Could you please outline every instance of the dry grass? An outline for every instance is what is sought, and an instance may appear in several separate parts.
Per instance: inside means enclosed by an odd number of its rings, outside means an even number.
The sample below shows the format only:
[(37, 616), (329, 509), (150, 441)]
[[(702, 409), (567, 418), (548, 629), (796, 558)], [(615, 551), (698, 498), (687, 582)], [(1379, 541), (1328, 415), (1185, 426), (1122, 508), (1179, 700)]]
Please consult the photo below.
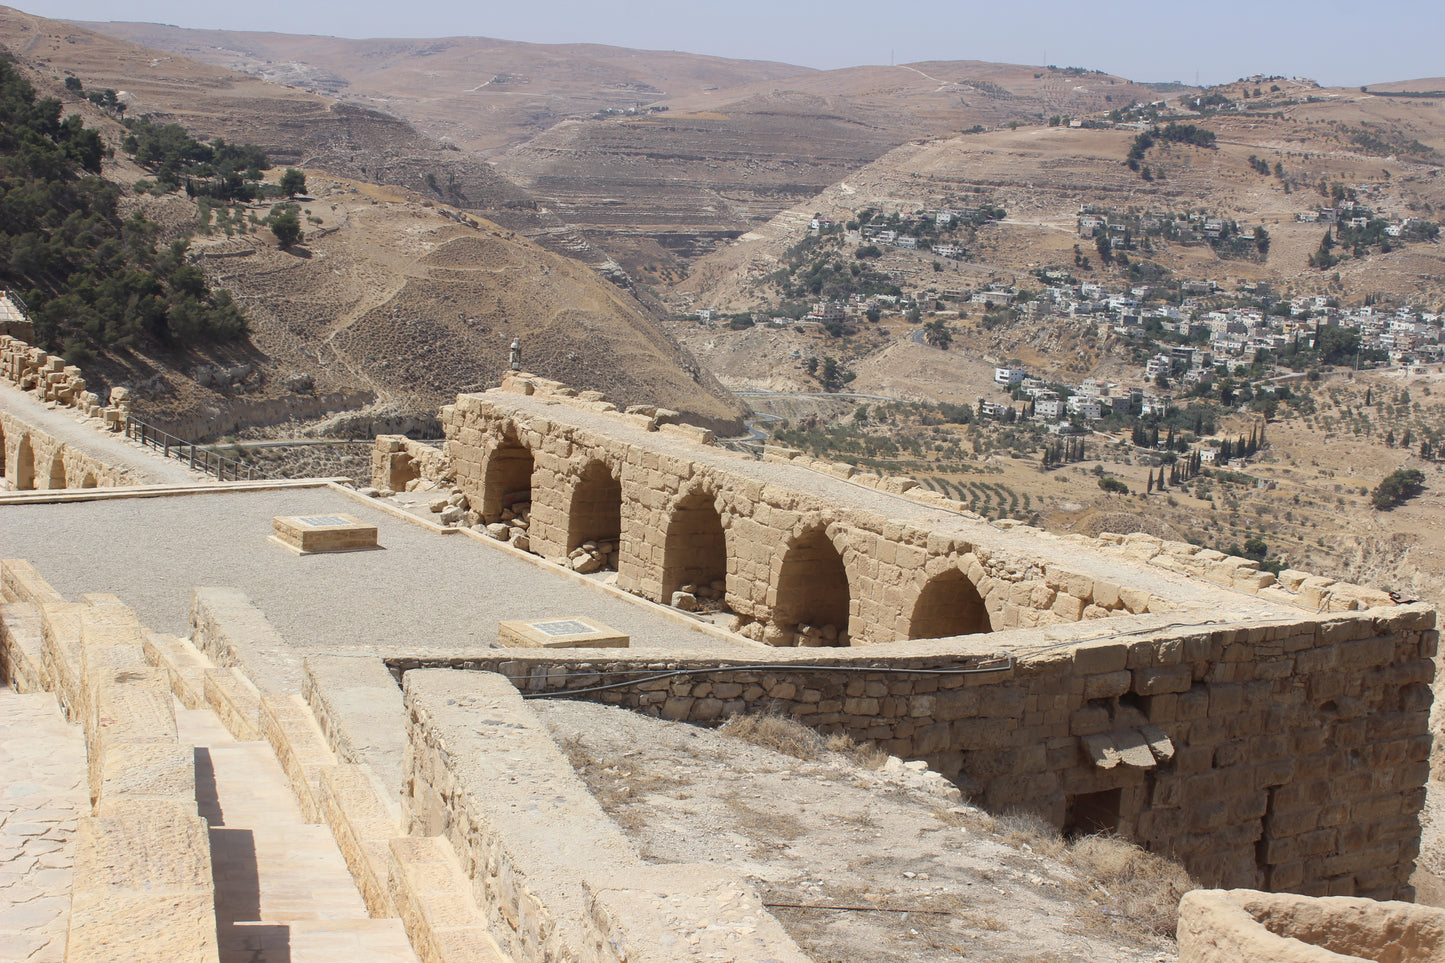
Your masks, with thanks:
[(773, 711), (733, 715), (718, 731), (724, 734), (767, 749), (808, 761), (826, 757), (829, 753), (842, 755), (861, 768), (878, 770), (886, 761), (889, 755), (872, 743), (859, 744), (844, 732), (824, 736), (793, 718)]
[(1015, 810), (995, 819), (996, 828), (1005, 844), (1059, 861), (1075, 872), (1080, 896), (1105, 907), (1097, 912), (1096, 924), (1107, 927), (1122, 926), (1150, 934), (1173, 937), (1177, 926), (1178, 904), (1184, 893), (1199, 887), (1179, 863), (1149, 852), (1134, 843), (1114, 835), (1090, 835), (1066, 839), (1037, 813)]
[(1144, 850), (1136, 844), (1118, 837), (1096, 835), (1080, 837), (1069, 843), (1066, 861), (1081, 875), (1126, 922), (1149, 933), (1173, 937), (1176, 929), (1179, 903), (1184, 893), (1199, 887), (1180, 864)]
[(686, 786), (689, 780), (663, 777), (645, 770), (635, 761), (625, 756), (598, 757), (591, 746), (577, 736), (569, 736), (557, 742), (559, 748), (602, 808), (624, 831), (635, 831), (645, 824), (645, 810), (635, 805), (643, 802), (647, 795), (664, 787)]

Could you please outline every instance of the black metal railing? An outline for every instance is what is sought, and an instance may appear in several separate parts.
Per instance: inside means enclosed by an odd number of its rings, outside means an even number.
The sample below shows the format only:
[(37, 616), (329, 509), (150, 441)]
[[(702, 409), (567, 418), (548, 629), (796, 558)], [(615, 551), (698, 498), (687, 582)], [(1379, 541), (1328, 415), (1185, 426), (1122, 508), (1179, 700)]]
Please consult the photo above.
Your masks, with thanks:
[(270, 479), (267, 474), (237, 460), (223, 456), (209, 448), (191, 443), (131, 417), (127, 416), (125, 427), (125, 436), (161, 452), (165, 457), (187, 462), (190, 468), (216, 477), (218, 481), (263, 480)]
[(18, 292), (12, 289), (4, 287), (0, 287), (0, 298), (4, 298), (9, 300), (19, 312), (23, 319), (28, 321), (31, 320), (28, 310), (28, 306)]

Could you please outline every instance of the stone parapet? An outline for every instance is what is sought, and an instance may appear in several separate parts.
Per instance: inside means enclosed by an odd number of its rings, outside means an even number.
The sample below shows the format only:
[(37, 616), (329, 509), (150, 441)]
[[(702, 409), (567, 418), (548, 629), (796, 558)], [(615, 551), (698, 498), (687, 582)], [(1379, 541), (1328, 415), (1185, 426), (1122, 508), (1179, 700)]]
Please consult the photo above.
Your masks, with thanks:
[(1273, 894), (1248, 890), (1198, 890), (1185, 894), (1179, 907), (1178, 938), (1180, 963), (1252, 963), (1269, 960), (1273, 963), (1359, 963), (1366, 960), (1390, 960), (1399, 963), (1427, 963), (1445, 958), (1445, 909), (1408, 903), (1341, 897), (1314, 898), (1288, 893)]
[[(715, 867), (668, 866), (674, 891), (684, 897), (665, 905), (656, 898), (655, 877), (615, 823), (608, 818), (513, 686), (496, 675), (422, 671), (407, 674), (406, 685), (409, 741), (406, 799), (415, 833), (444, 837), (458, 858), (474, 899), (501, 948), (519, 963), (569, 959), (581, 963), (614, 963), (620, 959), (667, 961), (762, 958), (751, 953), (766, 943), (768, 958), (791, 962), (806, 959), (742, 878)], [(749, 950), (741, 955), (716, 952), (724, 948)], [(732, 902), (718, 903), (725, 890)]]
[(1205, 883), (1393, 899), (1408, 892), (1432, 744), (1429, 719), (1437, 637), (1434, 609), (1418, 605), (1305, 616), (1264, 624), (1176, 624), (1151, 616), (1120, 619), (1111, 633), (1091, 623), (981, 636), (977, 641), (897, 643), (880, 663), (877, 650), (779, 650), (774, 657), (739, 658), (737, 650), (659, 657), (656, 653), (518, 650), (451, 657), (389, 658), (393, 670), (446, 666), (500, 673), (531, 697), (635, 680), (585, 697), (664, 718), (714, 725), (737, 713), (777, 710), (823, 732), (842, 731), (905, 759), (923, 759), (992, 809), (1024, 808), (1038, 811), (1059, 828), (1123, 833), (1156, 852), (1172, 852)]

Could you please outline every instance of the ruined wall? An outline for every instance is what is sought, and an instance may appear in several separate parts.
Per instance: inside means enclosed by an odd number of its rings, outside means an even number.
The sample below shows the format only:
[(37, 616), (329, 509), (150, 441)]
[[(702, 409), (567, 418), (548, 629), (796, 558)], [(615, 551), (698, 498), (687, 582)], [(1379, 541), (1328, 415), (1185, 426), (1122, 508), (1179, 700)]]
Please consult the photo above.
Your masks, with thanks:
[(33, 490), (82, 489), (136, 484), (132, 474), (126, 469), (106, 465), (85, 452), (65, 444), (47, 433), (31, 426), (9, 412), (0, 411), (0, 448), (3, 452), (3, 473), (0, 477), (0, 490), (28, 491)]
[[(990, 524), (958, 503), (919, 489), (912, 479), (877, 476), (770, 448), (764, 463), (712, 446), (707, 432), (671, 423), (669, 411), (618, 409), (594, 393), (580, 393), (522, 374), (483, 395), (464, 395), (441, 411), (455, 481), (484, 523), (497, 521), (509, 505), (529, 505), (529, 550), (563, 564), (582, 539), (618, 541), (617, 586), (654, 601), (676, 605), (678, 590), (721, 582), (727, 606), (738, 616), (733, 630), (773, 645), (865, 644), (1075, 622), (1123, 614), (1156, 613), (1215, 604), (1206, 592), (1176, 593), (1177, 584), (1139, 576), (1132, 563), (1208, 581), (1259, 598), (1329, 609), (1354, 609), (1387, 601), (1385, 595), (1289, 571), (1280, 580), (1251, 562), (1208, 549), (1141, 536), (1058, 538), (1013, 522)], [(1094, 565), (1100, 553), (1128, 564), (1116, 569)], [(615, 531), (603, 531), (605, 517), (615, 517)]]
[(371, 481), (372, 486), (380, 490), (405, 491), (410, 482), (423, 480), (439, 484), (454, 477), (450, 461), (444, 452), (435, 447), (412, 440), (402, 435), (377, 435), (373, 449)]
[(85, 415), (103, 420), (110, 430), (119, 430), (124, 424), (124, 416), (128, 410), (123, 389), (110, 406), (102, 405), (98, 395), (86, 390), (86, 383), (78, 367), (67, 364), (61, 356), (53, 355), (8, 335), (0, 335), (0, 378), (44, 401), (76, 409)]
[[(904, 758), (922, 758), (996, 810), (1018, 807), (1039, 811), (1060, 828), (1119, 831), (1158, 853), (1176, 856), (1206, 884), (1389, 899), (1407, 895), (1429, 768), (1432, 661), (1438, 641), (1433, 608), (1414, 605), (1250, 624), (1171, 626), (1156, 618), (1120, 618), (1117, 634), (1101, 635), (1097, 623), (999, 634), (976, 641), (902, 643), (889, 647), (886, 666), (867, 650), (782, 651), (754, 668), (734, 650), (685, 658), (643, 653), (526, 652), (462, 659), (388, 659), (395, 671), (433, 665), (501, 672), (525, 693), (558, 692), (632, 679), (626, 687), (583, 696), (671, 719), (713, 724), (742, 711), (779, 710), (823, 731), (841, 730)], [(990, 661), (998, 651), (1013, 652), (1013, 662)]]
[[(484, 522), (495, 521), (507, 504), (524, 496), (530, 504), (530, 550), (562, 563), (581, 539), (618, 538), (617, 584), (623, 589), (666, 604), (678, 588), (705, 578), (725, 581), (725, 602), (738, 617), (737, 630), (773, 645), (863, 644), (1101, 618), (1114, 614), (1170, 611), (1176, 604), (1150, 591), (1095, 578), (1063, 565), (1026, 561), (987, 550), (969, 538), (906, 522), (874, 507), (842, 503), (759, 479), (754, 460), (706, 445), (710, 438), (647, 413), (616, 413), (609, 428), (648, 432), (659, 443), (646, 446), (564, 420), (570, 410), (615, 413), (611, 404), (579, 396), (554, 419), (510, 410), (505, 395), (465, 395), (441, 411), (457, 483)], [(605, 516), (598, 494), (612, 490), (618, 531), (605, 533), (591, 520)], [(819, 571), (829, 573), (829, 584), (819, 587)], [(945, 612), (968, 613), (950, 621)]]

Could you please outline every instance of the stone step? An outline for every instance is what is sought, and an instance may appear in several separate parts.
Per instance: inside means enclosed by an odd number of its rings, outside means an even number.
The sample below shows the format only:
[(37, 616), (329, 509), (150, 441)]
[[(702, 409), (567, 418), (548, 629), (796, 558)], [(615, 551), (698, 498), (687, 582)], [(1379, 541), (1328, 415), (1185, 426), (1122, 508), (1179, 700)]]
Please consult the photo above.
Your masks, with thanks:
[(203, 671), (203, 684), (206, 703), (237, 741), (256, 741), (262, 738), (260, 726), (260, 693), (240, 671), (228, 668), (214, 668)]
[(210, 659), (186, 639), (161, 633), (149, 632), (144, 639), (143, 648), (147, 660), (151, 665), (164, 669), (169, 677), (172, 691), (186, 709), (198, 709), (205, 706), (204, 677), (206, 669), (215, 668)]
[(355, 961), (367, 963), (416, 963), (417, 958), (398, 919), (358, 919), (350, 920), (296, 921), (284, 924), (263, 922), (236, 923), (221, 945), (221, 963), (336, 963), (340, 961)]
[[(178, 710), (178, 734), (197, 745), (197, 795), (201, 814), (208, 819), (216, 883), (216, 908), (222, 963), (304, 963), (309, 960), (415, 961), (403, 928), (397, 919), (372, 919), (329, 827), (308, 822), (271, 740), (281, 742), (303, 774), (321, 737), (296, 701), (269, 699), (267, 706), (272, 730), (267, 739), (236, 740), (227, 724), (209, 710)], [(207, 693), (213, 700), (223, 697), (214, 680), (232, 670), (207, 670)], [(309, 742), (308, 751), (296, 748)]]
[(512, 957), (503, 950), (492, 935), (485, 919), (472, 897), (470, 881), (463, 870), (450, 843), (444, 837), (400, 837), (390, 841), (390, 891), (418, 957), (424, 963), (511, 963)]
[(337, 764), (336, 757), (331, 751), (309, 708), (299, 694), (281, 695), (264, 695), (261, 700), (260, 719), (262, 734), (269, 741), (278, 762), (289, 778), (295, 796), (306, 820), (312, 823), (321, 823), (323, 819), (319, 798), (321, 775), (324, 770)]
[(216, 916), (213, 910), (215, 890), (206, 838), (206, 824), (186, 803), (141, 802), (116, 804), (107, 815), (79, 819), (65, 960), (89, 963), (142, 963), (184, 960), (200, 963), (218, 960)]
[(402, 834), (403, 827), (383, 798), (369, 767), (362, 765), (340, 765), (322, 772), (320, 799), (323, 815), (372, 917), (390, 917), (398, 915), (387, 886), (390, 867), (389, 840)]
[(33, 564), (23, 559), (0, 559), (0, 590), (5, 601), (20, 601), (38, 604), (44, 602), (61, 602), (65, 599), (43, 579)]
[(18, 602), (0, 603), (0, 679), (10, 684), (19, 694), (48, 690), (54, 687), (44, 663), (43, 646), (43, 626), (39, 609), (34, 603)]

